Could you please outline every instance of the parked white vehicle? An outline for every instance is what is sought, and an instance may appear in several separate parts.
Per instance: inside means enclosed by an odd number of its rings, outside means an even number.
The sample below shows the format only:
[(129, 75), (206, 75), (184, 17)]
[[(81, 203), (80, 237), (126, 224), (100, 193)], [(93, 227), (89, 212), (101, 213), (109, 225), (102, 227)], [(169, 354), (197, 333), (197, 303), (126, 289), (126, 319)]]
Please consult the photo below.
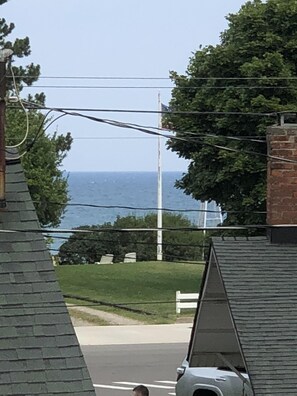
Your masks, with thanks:
[[(234, 372), (226, 367), (189, 367), (187, 360), (184, 360), (181, 366), (177, 368), (177, 373), (176, 396), (252, 396), (253, 394), (251, 388)], [(248, 381), (248, 375), (241, 369), (239, 369), (241, 375)]]

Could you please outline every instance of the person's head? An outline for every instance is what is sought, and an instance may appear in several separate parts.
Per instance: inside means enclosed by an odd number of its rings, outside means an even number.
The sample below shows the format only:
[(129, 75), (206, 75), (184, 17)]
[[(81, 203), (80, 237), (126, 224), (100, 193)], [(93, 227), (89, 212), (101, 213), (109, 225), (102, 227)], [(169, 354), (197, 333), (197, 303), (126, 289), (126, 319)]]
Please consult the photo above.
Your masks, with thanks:
[(133, 396), (149, 396), (149, 391), (147, 387), (143, 385), (140, 385), (136, 386), (133, 390)]

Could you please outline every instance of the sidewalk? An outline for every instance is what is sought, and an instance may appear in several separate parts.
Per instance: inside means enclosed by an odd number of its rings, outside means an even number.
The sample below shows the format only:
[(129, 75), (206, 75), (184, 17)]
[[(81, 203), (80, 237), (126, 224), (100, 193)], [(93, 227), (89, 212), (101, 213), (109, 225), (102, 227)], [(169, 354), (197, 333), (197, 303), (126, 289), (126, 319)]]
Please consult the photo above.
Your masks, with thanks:
[(161, 343), (159, 344), (170, 343), (189, 343), (190, 338), (192, 323), (181, 323), (179, 324), (157, 325), (136, 325), (114, 326), (95, 326), (75, 327), (76, 334), (78, 338), (80, 345), (97, 345), (144, 344)]

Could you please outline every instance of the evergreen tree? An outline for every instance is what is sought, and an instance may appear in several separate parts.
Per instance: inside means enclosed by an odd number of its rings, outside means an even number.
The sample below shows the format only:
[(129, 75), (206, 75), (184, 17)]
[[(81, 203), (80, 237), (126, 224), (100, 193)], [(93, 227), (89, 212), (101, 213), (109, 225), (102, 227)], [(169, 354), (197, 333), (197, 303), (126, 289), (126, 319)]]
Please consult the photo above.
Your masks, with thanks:
[[(36, 109), (28, 111), (29, 127), (27, 131), (27, 121), (23, 107), (19, 103), (14, 105), (8, 104), (6, 114), (6, 146), (18, 146), (22, 162), (28, 182), (30, 193), (35, 205), (40, 222), (44, 226), (58, 226), (68, 200), (67, 178), (60, 169), (62, 162), (70, 148), (72, 141), (71, 135), (67, 132), (66, 136), (54, 134), (51, 136), (44, 133), (48, 122), (42, 112)], [(23, 87), (32, 85), (40, 77), (40, 66), (31, 63), (26, 66), (18, 66), (14, 64), (16, 59), (29, 56), (31, 52), (29, 38), (18, 38), (12, 42), (8, 38), (15, 28), (13, 23), (8, 24), (5, 19), (0, 18), (0, 48), (8, 48), (13, 50), (12, 64), (8, 66), (8, 91), (12, 96), (21, 92)], [(41, 92), (33, 97), (29, 96), (27, 100), (38, 105), (45, 105), (45, 95)], [(0, 5), (6, 2), (1, 0)]]

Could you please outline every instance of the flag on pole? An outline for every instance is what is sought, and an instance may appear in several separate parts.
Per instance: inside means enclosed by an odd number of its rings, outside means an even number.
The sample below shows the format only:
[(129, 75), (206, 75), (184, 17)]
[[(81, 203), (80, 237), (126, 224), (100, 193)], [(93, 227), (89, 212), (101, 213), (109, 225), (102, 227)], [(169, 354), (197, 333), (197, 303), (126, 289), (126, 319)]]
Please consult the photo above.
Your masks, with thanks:
[(166, 113), (170, 112), (170, 107), (162, 103), (161, 104), (161, 116), (160, 129), (171, 129), (170, 127), (170, 123), (167, 122), (166, 117)]
[(161, 103), (161, 109), (162, 113), (170, 112), (169, 111), (169, 106), (165, 105), (166, 104)]

